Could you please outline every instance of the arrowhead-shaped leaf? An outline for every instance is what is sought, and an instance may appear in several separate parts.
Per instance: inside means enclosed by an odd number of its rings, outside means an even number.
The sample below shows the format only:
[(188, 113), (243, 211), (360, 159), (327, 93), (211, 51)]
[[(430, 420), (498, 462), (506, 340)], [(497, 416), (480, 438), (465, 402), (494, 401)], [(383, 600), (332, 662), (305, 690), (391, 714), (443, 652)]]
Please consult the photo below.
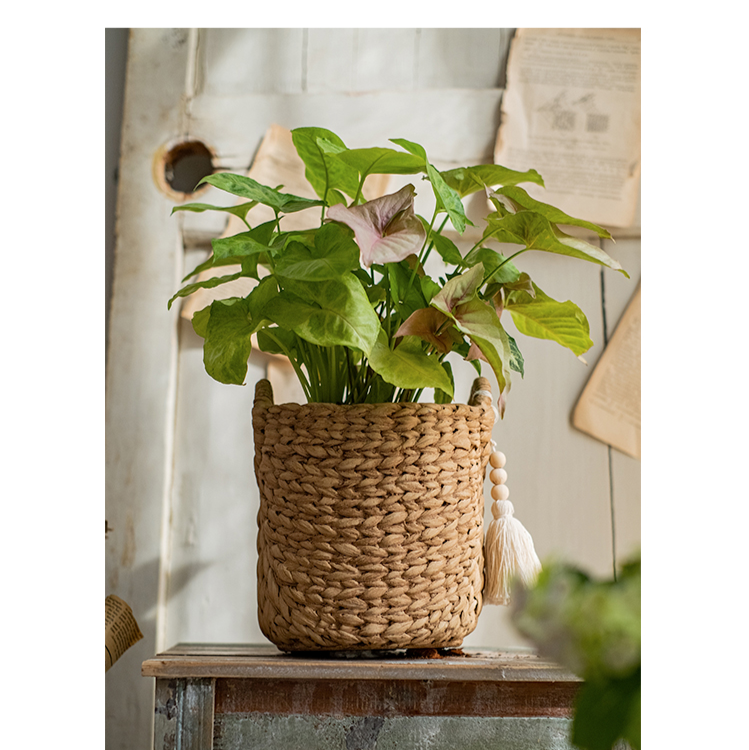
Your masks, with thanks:
[(564, 255), (588, 261), (620, 271), (629, 278), (628, 274), (622, 268), (620, 264), (599, 248), (586, 242), (571, 237), (554, 228), (546, 217), (533, 211), (525, 210), (515, 214), (511, 214), (499, 219), (489, 219), (484, 234), (484, 239), (491, 237), (498, 241), (524, 245), (529, 249)]
[(452, 316), (454, 307), (475, 297), (478, 289), (481, 285), (484, 275), (484, 267), (480, 262), (463, 273), (447, 281), (441, 291), (434, 296), (431, 302), (432, 305), (447, 315)]
[(176, 299), (188, 296), (201, 289), (207, 289), (214, 288), (218, 286), (238, 279), (244, 275), (241, 271), (233, 274), (219, 277), (212, 277), (203, 281), (190, 284), (179, 290), (168, 302), (168, 309), (171, 309), (172, 304)]
[(353, 239), (349, 230), (335, 223), (325, 225), (315, 232), (312, 246), (291, 240), (276, 260), (275, 271), (279, 276), (294, 279), (314, 281), (340, 278), (345, 273), (359, 268), (359, 249)]
[(172, 209), (172, 214), (181, 211), (199, 212), (210, 211), (217, 211), (230, 213), (237, 216), (241, 219), (246, 222), (246, 216), (249, 210), (259, 203), (253, 200), (247, 203), (225, 207), (221, 207), (203, 203), (190, 203), (177, 206)]
[(376, 147), (372, 148), (353, 149), (342, 151), (337, 154), (338, 159), (359, 171), (360, 179), (364, 179), (368, 174), (413, 174), (425, 171), (424, 159), (412, 154), (405, 154), (394, 149)]
[[(229, 254), (227, 248), (227, 253), (223, 252), (218, 258), (213, 254), (205, 261), (196, 267), (182, 279), (183, 282), (207, 269), (228, 265), (237, 265), (241, 264), (244, 258), (252, 256), (254, 253), (250, 248), (250, 255), (244, 254), (234, 256)], [(246, 233), (241, 233), (246, 237), (248, 237), (264, 246), (269, 246), (276, 223), (274, 220), (259, 225), (253, 228)], [(254, 279), (256, 274), (250, 274)]]
[(500, 415), (504, 414), (504, 396), (510, 387), (510, 363), (514, 359), (508, 335), (502, 326), (496, 312), (489, 303), (475, 297), (453, 308), (453, 317), (459, 330), (470, 337), (471, 341), (478, 347), (492, 368), (497, 379), (500, 395)]
[(244, 258), (263, 253), (271, 253), (271, 247), (257, 240), (251, 231), (212, 240), (213, 255), (214, 261), (220, 261), (226, 258)]
[(416, 309), (401, 326), (395, 334), (396, 338), (404, 336), (416, 336), (427, 342), (443, 353), (448, 353), (453, 349), (453, 345), (461, 342), (462, 338), (455, 329), (451, 319), (439, 310), (433, 307)]
[(465, 210), (459, 195), (455, 189), (448, 185), (441, 173), (429, 163), (425, 149), (421, 145), (405, 139), (391, 139), (391, 141), (401, 146), (407, 151), (422, 160), (425, 169), (432, 186), (438, 205), (446, 211), (450, 220), (457, 231), (462, 234), (465, 229), (467, 220), (465, 214)]
[(292, 129), (292, 140), (299, 156), (305, 164), (305, 176), (317, 195), (328, 205), (341, 202), (339, 197), (333, 195), (334, 191), (341, 191), (353, 199), (359, 190), (359, 175), (356, 169), (338, 158), (339, 154), (329, 152), (331, 145), (341, 149), (346, 149), (344, 142), (333, 132), (324, 128), (314, 127)]
[(484, 247), (479, 247), (469, 253), (465, 258), (466, 265), (482, 264), (484, 269), (484, 274), (492, 273), (486, 281), (493, 283), (511, 283), (517, 280), (520, 276), (520, 272), (516, 266), (502, 254), (492, 249)]
[(210, 305), (210, 314), (205, 331), (204, 352), (204, 363), (207, 373), (217, 381), (227, 384), (243, 384), (247, 371), (247, 362), (252, 349), (251, 336), (255, 331), (249, 312), (249, 305), (246, 299), (235, 298), (228, 300), (217, 300)]
[(453, 382), (436, 355), (427, 355), (423, 350), (419, 339), (415, 337), (406, 337), (392, 351), (389, 347), (387, 334), (381, 330), (374, 346), (368, 356), (370, 367), (388, 383), (400, 388), (409, 389), (436, 388), (453, 397)]
[(500, 185), (515, 185), (520, 182), (531, 182), (544, 186), (542, 178), (535, 170), (529, 170), (525, 172), (518, 172), (499, 165), (488, 164), (469, 167), (463, 167), (445, 171), (442, 175), (448, 185), (454, 189), (461, 198), (485, 188)]
[(453, 226), (460, 235), (464, 232), (467, 221), (463, 204), (457, 192), (447, 184), (439, 171), (434, 168), (431, 164), (427, 164), (427, 174), (439, 203), (447, 213)]
[(365, 268), (370, 268), (374, 264), (381, 264), (397, 262), (420, 251), (426, 239), (426, 233), (421, 222), (414, 214), (413, 204), (415, 189), (410, 183), (395, 193), (383, 196), (360, 205), (348, 207), (340, 204), (331, 206), (327, 212), (327, 219), (345, 224), (354, 231), (357, 244), (361, 252), (361, 261)]
[(266, 305), (264, 312), (267, 317), (282, 327), (290, 329), (303, 339), (319, 346), (350, 346), (369, 354), (380, 330), (380, 323), (359, 280), (352, 273), (346, 273), (338, 279), (313, 282), (285, 280), (284, 289)]
[(518, 330), (523, 334), (537, 338), (552, 340), (569, 349), (577, 356), (587, 351), (593, 344), (589, 334), (589, 325), (586, 317), (579, 307), (570, 301), (560, 302), (554, 300), (533, 284), (535, 298), (524, 291), (514, 291), (507, 295), (504, 308), (509, 311)]
[(270, 207), (279, 212), (291, 213), (307, 209), (311, 207), (323, 205), (321, 201), (314, 200), (280, 192), (274, 189), (261, 184), (247, 176), (230, 173), (219, 173), (205, 176), (198, 184), (207, 183), (232, 194), (249, 199)]
[(495, 194), (505, 196), (512, 204), (515, 211), (524, 210), (530, 210), (540, 214), (553, 223), (586, 228), (596, 233), (599, 237), (611, 239), (610, 233), (602, 227), (591, 222), (573, 217), (555, 207), (533, 199), (524, 189), (516, 186), (499, 187), (494, 191), (489, 191), (490, 198)]

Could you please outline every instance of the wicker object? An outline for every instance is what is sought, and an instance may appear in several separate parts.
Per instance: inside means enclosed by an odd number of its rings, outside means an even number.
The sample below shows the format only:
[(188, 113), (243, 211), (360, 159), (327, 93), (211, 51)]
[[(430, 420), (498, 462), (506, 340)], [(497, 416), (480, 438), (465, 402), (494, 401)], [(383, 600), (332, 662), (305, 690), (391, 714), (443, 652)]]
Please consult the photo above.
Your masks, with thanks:
[(483, 485), (494, 419), (488, 380), (476, 378), (468, 405), (404, 403), (345, 405), (315, 403), (274, 405), (270, 383), (263, 379), (256, 386), (253, 420), (255, 444), (255, 471), (260, 491), (258, 585), (259, 625), (268, 639), (284, 651), (456, 647), (475, 628), (482, 604), (483, 564)]

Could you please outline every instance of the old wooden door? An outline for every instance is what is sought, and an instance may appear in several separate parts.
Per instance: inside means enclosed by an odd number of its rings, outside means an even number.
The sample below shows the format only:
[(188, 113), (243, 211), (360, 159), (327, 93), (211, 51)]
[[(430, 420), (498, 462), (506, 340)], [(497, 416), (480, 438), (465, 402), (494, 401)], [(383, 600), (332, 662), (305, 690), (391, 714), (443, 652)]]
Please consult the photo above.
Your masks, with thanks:
[[(253, 444), (250, 414), (255, 382), (268, 374), (269, 360), (253, 352), (245, 387), (221, 386), (203, 372), (201, 342), (176, 307), (167, 312), (166, 304), (184, 273), (207, 253), (209, 238), (224, 230), (220, 214), (169, 214), (185, 196), (172, 191), (164, 173), (166, 154), (181, 143), (199, 141), (212, 153), (214, 168), (246, 171), (266, 131), (274, 123), (286, 128), (313, 125), (331, 128), (352, 147), (387, 144), (387, 138), (402, 137), (422, 143), (439, 169), (490, 161), (499, 122), (504, 67), (512, 29), (139, 29), (131, 31), (121, 155), (119, 207), (106, 395), (106, 517), (111, 530), (106, 542), (106, 590), (130, 603), (145, 637), (107, 673), (107, 749), (146, 748), (151, 738), (153, 683), (140, 675), (140, 663), (160, 650), (185, 641), (264, 643), (255, 616), (255, 518), (258, 500), (252, 469)], [(604, 248), (628, 269), (632, 280), (557, 256), (529, 257), (525, 268), (556, 298), (575, 300), (589, 316), (594, 347), (587, 355), (588, 369), (555, 343), (524, 339), (526, 376), (513, 387), (504, 421), (495, 428), (495, 438), (508, 457), (509, 484), (518, 516), (533, 534), (540, 557), (556, 555), (604, 576), (639, 542), (639, 463), (571, 427), (570, 412), (638, 282), (640, 262), (639, 228), (616, 232), (618, 242)], [(494, 647), (525, 645), (510, 625), (505, 608), (487, 606), (466, 645)], [(466, 399), (473, 373), (469, 364), (454, 362), (458, 398)], [(206, 190), (199, 200), (219, 203), (222, 198)]]

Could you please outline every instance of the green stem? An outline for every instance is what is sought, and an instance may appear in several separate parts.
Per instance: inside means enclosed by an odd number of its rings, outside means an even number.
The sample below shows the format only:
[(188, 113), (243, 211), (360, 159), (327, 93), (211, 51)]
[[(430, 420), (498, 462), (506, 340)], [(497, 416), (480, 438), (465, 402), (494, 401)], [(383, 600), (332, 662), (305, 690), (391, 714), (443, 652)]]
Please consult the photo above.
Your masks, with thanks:
[(526, 247), (506, 258), (483, 279), (479, 287), (483, 286), (489, 279), (492, 276), (505, 264), (514, 258), (523, 253), (529, 250), (530, 248)]
[(308, 402), (312, 401), (310, 387), (309, 383), (297, 361), (293, 358), (288, 350), (284, 345), (267, 327), (265, 330), (266, 335), (274, 341), (278, 347), (282, 350), (294, 369)]
[(363, 175), (361, 179), (358, 186), (357, 192), (355, 196), (351, 205), (355, 206), (361, 194), (363, 187), (363, 185), (367, 175)]

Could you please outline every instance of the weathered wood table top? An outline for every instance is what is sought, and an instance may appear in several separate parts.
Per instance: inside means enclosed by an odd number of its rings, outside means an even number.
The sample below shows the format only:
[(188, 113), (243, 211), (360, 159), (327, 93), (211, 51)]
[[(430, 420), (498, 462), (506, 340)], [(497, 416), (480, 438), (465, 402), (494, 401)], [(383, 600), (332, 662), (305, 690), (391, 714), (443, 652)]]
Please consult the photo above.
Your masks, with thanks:
[[(288, 654), (269, 646), (222, 644), (180, 644), (142, 663), (142, 675), (156, 678), (155, 750), (265, 747), (259, 738), (275, 737), (268, 747), (303, 746), (308, 750), (318, 746), (311, 739), (321, 731), (327, 738), (323, 747), (350, 747), (351, 732), (360, 732), (370, 725), (393, 732), (407, 732), (413, 739), (449, 720), (450, 738), (457, 741), (467, 732), (509, 733), (521, 743), (532, 741), (534, 747), (566, 748), (565, 729), (580, 682), (574, 674), (529, 652), (464, 649), (414, 652), (312, 653)], [(540, 741), (551, 732), (549, 741)]]
[(282, 652), (270, 645), (204, 644), (179, 644), (142, 663), (142, 675), (153, 677), (186, 678), (325, 679), (355, 679), (360, 680), (393, 679), (461, 681), (546, 682), (578, 682), (578, 678), (565, 669), (528, 651), (506, 651), (479, 649), (446, 649), (429, 659), (430, 650), (382, 652), (335, 652), (331, 654), (306, 652), (295, 654)]

